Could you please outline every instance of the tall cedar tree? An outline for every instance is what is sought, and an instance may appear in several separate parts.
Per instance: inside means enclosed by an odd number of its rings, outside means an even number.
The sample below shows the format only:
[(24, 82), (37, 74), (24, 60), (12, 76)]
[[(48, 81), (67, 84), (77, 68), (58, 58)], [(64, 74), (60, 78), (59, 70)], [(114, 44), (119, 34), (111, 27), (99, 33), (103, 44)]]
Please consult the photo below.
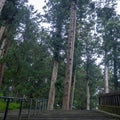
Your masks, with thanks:
[[(113, 61), (112, 69), (113, 73), (114, 85), (114, 90), (116, 91), (118, 88), (118, 64), (117, 59), (118, 55), (116, 50), (117, 50), (117, 46), (115, 45), (117, 43), (117, 39), (120, 39), (118, 35), (117, 38), (114, 36), (114, 30), (116, 30), (116, 25), (112, 25), (112, 26), (109, 24), (117, 18), (117, 15), (115, 11), (115, 6), (114, 6), (116, 2), (117, 1), (106, 1), (104, 5), (106, 5), (102, 8), (98, 8), (97, 14), (99, 19), (100, 18), (101, 19), (102, 29), (103, 45), (104, 52), (105, 74), (105, 93), (108, 93), (109, 92), (108, 79), (108, 68), (110, 68), (110, 61)], [(114, 29), (112, 30), (113, 32), (111, 32), (111, 29), (110, 28)], [(110, 27), (108, 27), (109, 25), (112, 27)], [(119, 32), (117, 29), (117, 33)], [(114, 42), (115, 44), (113, 44), (113, 40)], [(112, 60), (110, 59), (113, 58)], [(114, 52), (111, 52), (112, 51)], [(114, 57), (111, 57), (112, 56)]]
[(65, 9), (67, 9), (66, 5), (67, 2), (63, 0), (61, 1), (56, 1), (50, 0), (49, 2), (48, 0), (47, 6), (45, 6), (50, 8), (48, 12), (45, 16), (47, 20), (47, 22), (50, 22), (52, 26), (52, 30), (53, 29), (51, 33), (52, 36), (50, 38), (50, 42), (48, 43), (51, 51), (52, 51), (53, 55), (53, 69), (51, 78), (51, 82), (49, 94), (48, 103), (48, 110), (52, 110), (54, 109), (55, 97), (56, 90), (55, 86), (56, 88), (56, 84), (58, 73), (58, 68), (59, 64), (61, 61), (62, 55), (60, 53), (62, 49), (63, 51), (63, 45), (64, 45), (62, 32), (63, 30), (62, 31), (63, 27), (63, 24), (65, 20), (66, 14), (64, 17), (64, 13), (65, 14), (67, 10)]
[[(13, 23), (16, 12), (16, 2), (13, 0), (9, 0), (11, 1), (6, 1), (6, 3), (2, 11), (1, 15), (1, 19), (2, 23), (0, 31), (1, 32), (0, 35), (1, 38), (0, 38), (2, 42), (1, 43), (0, 55), (1, 59), (3, 59), (7, 51), (8, 45), (8, 37), (10, 40), (10, 36), (12, 29), (12, 23)], [(4, 63), (3, 60), (0, 64), (0, 85), (1, 87), (3, 77), (4, 67)], [(3, 35), (4, 32), (4, 37)], [(6, 32), (5, 30), (6, 28)]]
[(70, 96), (71, 88), (72, 74), (73, 64), (74, 48), (75, 37), (76, 23), (76, 2), (73, 0), (72, 2), (71, 0), (71, 4), (70, 17), (70, 23), (68, 35), (68, 43), (67, 58), (66, 68), (65, 83), (64, 91), (63, 102), (63, 109), (68, 110), (70, 109)]

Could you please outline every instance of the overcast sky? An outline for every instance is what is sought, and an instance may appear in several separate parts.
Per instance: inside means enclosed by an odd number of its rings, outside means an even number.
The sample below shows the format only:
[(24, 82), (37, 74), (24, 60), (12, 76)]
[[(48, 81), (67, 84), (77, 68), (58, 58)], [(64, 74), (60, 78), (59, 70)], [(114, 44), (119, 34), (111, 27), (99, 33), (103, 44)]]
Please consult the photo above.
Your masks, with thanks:
[(28, 0), (30, 4), (34, 6), (35, 8), (36, 9), (40, 11), (41, 12), (43, 12), (42, 7), (43, 7), (45, 3), (44, 0)]
[[(42, 7), (44, 6), (45, 2), (44, 1), (46, 0), (28, 0), (29, 2), (29, 4), (33, 5), (35, 8), (36, 9), (40, 11), (41, 12), (43, 12)], [(117, 11), (119, 15), (120, 13), (120, 0), (117, 0), (118, 2)]]

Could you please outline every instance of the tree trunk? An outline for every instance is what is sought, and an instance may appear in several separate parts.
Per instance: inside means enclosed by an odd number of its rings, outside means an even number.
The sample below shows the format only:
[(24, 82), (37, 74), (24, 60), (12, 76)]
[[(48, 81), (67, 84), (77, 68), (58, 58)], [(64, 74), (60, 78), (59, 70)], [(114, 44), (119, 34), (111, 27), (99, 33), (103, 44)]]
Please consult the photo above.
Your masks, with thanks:
[(2, 10), (6, 0), (0, 0), (0, 14)]
[(71, 89), (70, 102), (70, 110), (72, 110), (73, 103), (74, 97), (75, 88), (76, 76), (76, 71), (75, 69), (73, 81), (72, 82)]
[(0, 41), (2, 38), (3, 34), (5, 30), (5, 26), (2, 26), (0, 29)]
[(58, 69), (58, 63), (59, 65), (58, 61), (54, 60), (53, 72), (52, 73), (51, 84), (49, 93), (48, 106), (48, 110), (53, 110), (54, 106), (55, 94), (55, 84), (57, 79)]
[(87, 102), (86, 109), (89, 110), (90, 110), (90, 89), (89, 84), (89, 80), (87, 80), (86, 85), (87, 97)]
[(3, 79), (4, 66), (4, 63), (0, 63), (0, 87), (1, 87)]
[(6, 43), (7, 42), (6, 39), (4, 39), (1, 46), (0, 51), (0, 57), (3, 57), (4, 55)]
[(108, 62), (107, 57), (107, 52), (105, 50), (105, 79), (104, 77), (105, 82), (105, 86), (104, 90), (105, 88), (105, 93), (109, 93), (109, 89), (108, 76), (108, 65), (107, 60)]
[(66, 110), (69, 110), (70, 100), (71, 83), (72, 75), (73, 62), (74, 48), (75, 35), (76, 23), (76, 6), (75, 1), (73, 1), (71, 2), (71, 6), (70, 25), (68, 35), (68, 45), (67, 58), (66, 69), (65, 82), (64, 93), (63, 100), (63, 104), (62, 108)]
[[(4, 58), (3, 57), (5, 54), (7, 49), (6, 48), (7, 41), (8, 40), (4, 39), (1, 46), (0, 51), (0, 58)], [(4, 64), (5, 63), (0, 63), (0, 87), (2, 84), (3, 78)]]
[(117, 54), (116, 47), (117, 49), (116, 44), (114, 44), (113, 47), (113, 53), (114, 59), (113, 57), (114, 67), (114, 90), (117, 91), (118, 89), (118, 83), (117, 70)]
[[(88, 52), (88, 48), (86, 47), (87, 55), (87, 59), (86, 63), (87, 61), (86, 66), (86, 95), (87, 95), (86, 108), (88, 110), (90, 110), (90, 76), (89, 78), (90, 70), (90, 53)], [(88, 42), (87, 45), (88, 47)]]

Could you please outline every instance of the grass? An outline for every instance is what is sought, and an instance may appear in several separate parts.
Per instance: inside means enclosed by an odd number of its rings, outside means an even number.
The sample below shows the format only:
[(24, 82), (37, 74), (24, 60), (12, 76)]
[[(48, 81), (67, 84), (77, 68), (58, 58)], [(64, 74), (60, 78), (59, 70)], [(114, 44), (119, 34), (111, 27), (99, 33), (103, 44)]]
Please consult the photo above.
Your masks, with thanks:
[[(14, 110), (19, 109), (20, 105), (18, 103), (14, 102), (13, 102), (9, 104), (9, 110)], [(4, 111), (6, 107), (6, 102), (2, 100), (0, 100), (0, 111)]]
[[(10, 102), (9, 106), (9, 110), (14, 110), (19, 109), (20, 105), (19, 103), (15, 102)], [(5, 110), (6, 108), (6, 101), (2, 99), (0, 99), (0, 112)], [(0, 96), (3, 96), (2, 92), (1, 94), (0, 92)]]

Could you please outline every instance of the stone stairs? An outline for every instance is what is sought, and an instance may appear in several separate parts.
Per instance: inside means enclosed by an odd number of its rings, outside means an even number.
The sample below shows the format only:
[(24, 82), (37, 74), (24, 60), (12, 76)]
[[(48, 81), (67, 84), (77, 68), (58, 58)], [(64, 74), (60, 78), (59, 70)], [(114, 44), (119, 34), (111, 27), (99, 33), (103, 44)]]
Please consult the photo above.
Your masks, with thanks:
[(69, 111), (59, 110), (53, 110), (55, 111), (51, 111), (35, 112), (36, 113), (32, 112), (30, 113), (28, 117), (28, 115), (25, 111), (21, 113), (23, 114), (22, 115), (20, 119), (18, 119), (18, 117), (15, 112), (12, 113), (11, 111), (10, 115), (9, 113), (6, 120), (120, 120), (120, 117), (117, 117), (110, 115), (107, 114), (102, 112), (91, 110), (93, 111), (82, 110), (84, 111), (80, 110), (73, 110)]
[(26, 116), (22, 116), (21, 120), (120, 120), (120, 118), (114, 117), (110, 115), (107, 115), (107, 114), (96, 111), (92, 110), (94, 111), (86, 111), (88, 110), (80, 111), (81, 110), (77, 111), (66, 111), (59, 110), (55, 111), (47, 111), (37, 114), (31, 114), (29, 117), (29, 118)]

